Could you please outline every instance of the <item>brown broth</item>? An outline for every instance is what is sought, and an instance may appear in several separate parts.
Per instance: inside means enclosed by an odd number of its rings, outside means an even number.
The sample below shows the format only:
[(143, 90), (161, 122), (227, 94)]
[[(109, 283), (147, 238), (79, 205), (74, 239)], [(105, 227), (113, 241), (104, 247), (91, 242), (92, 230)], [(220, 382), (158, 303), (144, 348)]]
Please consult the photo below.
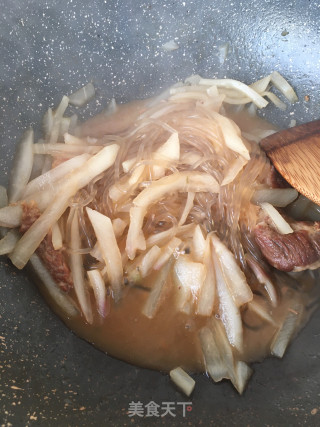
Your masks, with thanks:
[[(71, 318), (66, 317), (53, 300), (44, 292), (44, 296), (52, 308), (62, 319), (68, 327), (78, 335), (109, 355), (137, 366), (159, 370), (167, 372), (178, 366), (192, 372), (204, 372), (206, 368), (199, 338), (199, 330), (208, 324), (209, 317), (204, 317), (182, 313), (174, 309), (175, 290), (168, 280), (161, 301), (154, 318), (150, 319), (142, 314), (142, 310), (149, 293), (141, 288), (132, 287), (127, 289), (118, 305), (112, 304), (109, 315), (103, 320), (96, 312), (93, 325), (88, 324), (82, 315)], [(279, 305), (273, 309), (267, 302), (268, 311), (275, 323), (275, 326), (247, 312), (243, 314), (244, 324), (244, 347), (241, 355), (234, 351), (236, 360), (241, 360), (249, 363), (259, 361), (270, 355), (270, 344), (277, 329), (283, 322), (291, 306), (292, 301), (298, 299), (306, 306), (313, 300), (312, 296), (285, 288)], [(299, 329), (307, 322), (311, 312), (305, 311)]]
[[(149, 295), (148, 291), (139, 287), (127, 286), (120, 301), (116, 306), (112, 301), (110, 313), (103, 320), (94, 309), (94, 324), (88, 324), (82, 315), (72, 318), (68, 318), (48, 295), (44, 293), (45, 298), (70, 329), (78, 335), (110, 355), (135, 365), (164, 371), (168, 371), (178, 366), (193, 372), (202, 372), (206, 370), (204, 359), (199, 337), (199, 330), (208, 324), (209, 317), (197, 316), (192, 309), (191, 316), (178, 311), (174, 303), (177, 292), (171, 280), (167, 280), (158, 309), (152, 319), (147, 318), (142, 312), (143, 307)], [(275, 309), (267, 302), (267, 309), (276, 324), (271, 324), (256, 317), (248, 312), (244, 313), (247, 307), (242, 308), (244, 323), (244, 347), (241, 355), (234, 351), (236, 359), (248, 362), (259, 361), (270, 354), (270, 344), (277, 329), (283, 322), (292, 301), (292, 292), (283, 292), (281, 302)], [(250, 117), (242, 113), (232, 117), (242, 129), (247, 130), (251, 128), (269, 129), (273, 127), (260, 119)], [(92, 119), (81, 131), (86, 134), (97, 126), (97, 135), (106, 131), (100, 117)], [(305, 307), (311, 300), (311, 296), (293, 291), (294, 296), (301, 299)], [(146, 287), (152, 287), (152, 275), (140, 283)], [(130, 104), (127, 108), (136, 111), (136, 104)], [(92, 307), (95, 307), (93, 294), (91, 296)], [(127, 120), (134, 121), (134, 115)], [(307, 320), (307, 313), (301, 324)], [(139, 107), (144, 108), (142, 103)], [(217, 313), (212, 315), (218, 317)]]

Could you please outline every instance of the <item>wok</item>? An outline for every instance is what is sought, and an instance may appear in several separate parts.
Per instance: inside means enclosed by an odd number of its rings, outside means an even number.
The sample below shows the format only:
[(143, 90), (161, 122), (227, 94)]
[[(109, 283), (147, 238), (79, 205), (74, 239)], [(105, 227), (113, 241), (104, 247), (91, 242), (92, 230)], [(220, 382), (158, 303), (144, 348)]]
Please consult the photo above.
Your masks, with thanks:
[[(275, 70), (283, 74), (296, 89), (300, 101), (283, 112), (268, 106), (261, 114), (282, 127), (288, 126), (292, 117), (299, 123), (319, 118), (320, 80), (320, 34), (319, 29), (320, 9), (318, 3), (302, 0), (183, 1), (110, 1), (35, 0), (19, 1), (0, 0), (0, 148), (0, 184), (6, 185), (15, 144), (30, 123), (39, 135), (41, 118), (48, 106), (57, 105), (60, 98), (92, 80), (98, 91), (98, 97), (83, 110), (84, 118), (102, 109), (112, 97), (121, 102), (153, 95), (169, 85), (193, 73), (209, 76), (236, 78), (249, 83)], [(251, 426), (320, 425), (319, 389), (320, 377), (320, 311), (316, 312), (307, 326), (293, 343), (283, 360), (270, 359), (254, 366), (255, 373), (243, 396), (239, 396), (227, 381), (215, 386), (205, 375), (196, 375), (196, 388), (191, 399), (184, 397), (170, 383), (168, 376), (152, 371), (137, 368), (107, 356), (71, 333), (46, 305), (36, 287), (24, 272), (17, 271), (3, 257), (0, 261), (0, 402), (0, 425), (58, 426), (179, 425)], [(176, 416), (168, 414), (163, 417), (128, 417), (129, 402), (139, 402), (145, 405), (152, 401), (159, 405), (172, 401)], [(160, 46), (173, 39), (180, 48), (171, 52), (164, 52)], [(192, 402), (183, 417), (181, 402)], [(220, 48), (228, 43), (228, 54), (225, 61)]]

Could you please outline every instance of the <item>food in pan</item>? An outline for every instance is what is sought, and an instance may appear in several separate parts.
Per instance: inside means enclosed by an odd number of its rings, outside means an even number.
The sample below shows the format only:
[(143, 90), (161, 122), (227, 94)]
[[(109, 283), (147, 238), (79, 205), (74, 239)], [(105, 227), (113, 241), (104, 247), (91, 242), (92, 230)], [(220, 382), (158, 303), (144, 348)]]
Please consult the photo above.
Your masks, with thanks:
[[(275, 88), (291, 102), (296, 102), (296, 94), (279, 73), (275, 72), (249, 86), (231, 79), (208, 79), (192, 76), (154, 98), (118, 105), (112, 99), (107, 111), (81, 124), (77, 123), (76, 116), (64, 115), (69, 104), (80, 106), (95, 94), (91, 83), (69, 97), (64, 96), (59, 106), (45, 115), (43, 139), (35, 142), (32, 130), (28, 130), (18, 148), (12, 171), (7, 200), (5, 190), (1, 190), (0, 224), (4, 236), (0, 243), (1, 254), (7, 254), (15, 266), (21, 269), (27, 265), (33, 272), (46, 299), (72, 330), (111, 355), (137, 365), (171, 372), (171, 378), (189, 395), (195, 385), (187, 372), (207, 372), (216, 383), (228, 378), (241, 394), (251, 374), (250, 363), (271, 355), (282, 357), (290, 341), (309, 318), (318, 296), (318, 267), (320, 263), (320, 238), (319, 223), (291, 217), (305, 201), (278, 176), (259, 146), (259, 140), (275, 131), (275, 127), (259, 118), (256, 111), (267, 106), (269, 100), (282, 110), (287, 106), (274, 92)], [(310, 211), (318, 218), (317, 208), (310, 204)]]

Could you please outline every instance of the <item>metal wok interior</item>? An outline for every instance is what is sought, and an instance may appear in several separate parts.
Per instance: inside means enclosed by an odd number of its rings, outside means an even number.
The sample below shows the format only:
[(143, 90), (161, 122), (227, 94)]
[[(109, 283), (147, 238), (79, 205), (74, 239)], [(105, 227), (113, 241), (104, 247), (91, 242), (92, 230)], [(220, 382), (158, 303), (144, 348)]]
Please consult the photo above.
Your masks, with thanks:
[[(195, 72), (206, 77), (235, 78), (249, 83), (277, 69), (293, 85), (300, 101), (283, 112), (268, 106), (261, 114), (284, 129), (293, 118), (299, 123), (319, 118), (320, 94), (320, 8), (318, 2), (300, 0), (184, 1), (120, 1), (96, 0), (91, 2), (67, 0), (36, 1), (0, 0), (1, 9), (0, 28), (0, 185), (6, 185), (15, 145), (25, 129), (31, 125), (40, 133), (41, 117), (49, 106), (56, 105), (63, 94), (68, 94), (90, 81), (94, 82), (98, 95), (83, 111), (84, 118), (102, 109), (112, 97), (121, 102), (148, 97)], [(8, 260), (1, 258), (0, 266), (0, 425), (42, 425), (51, 426), (84, 425), (146, 425), (153, 424), (190, 425), (319, 425), (320, 342), (319, 331), (320, 311), (316, 312), (307, 326), (293, 343), (283, 360), (270, 359), (254, 366), (255, 373), (243, 395), (239, 396), (229, 383), (213, 384), (204, 374), (195, 376), (197, 384), (191, 401), (172, 386), (167, 375), (135, 367), (109, 357), (71, 333), (46, 305), (36, 287), (24, 272), (16, 271)], [(146, 403), (153, 401), (160, 405), (164, 402), (192, 402), (192, 409), (183, 417), (181, 412), (157, 418), (135, 418), (133, 423), (127, 412), (131, 401)], [(166, 53), (161, 45), (173, 39), (180, 48)], [(228, 43), (228, 54), (225, 60), (221, 59), (220, 48)]]

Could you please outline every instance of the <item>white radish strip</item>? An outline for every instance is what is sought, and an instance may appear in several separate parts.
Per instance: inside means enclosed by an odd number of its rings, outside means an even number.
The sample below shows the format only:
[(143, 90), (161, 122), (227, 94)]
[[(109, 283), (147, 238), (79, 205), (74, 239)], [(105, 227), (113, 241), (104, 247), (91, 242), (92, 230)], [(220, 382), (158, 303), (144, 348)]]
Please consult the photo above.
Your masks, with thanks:
[(268, 312), (266, 308), (260, 300), (262, 299), (255, 295), (252, 301), (248, 303), (248, 309), (252, 311), (263, 320), (264, 320), (277, 327), (277, 323), (275, 321)]
[(8, 200), (7, 191), (5, 187), (0, 185), (0, 209), (7, 206), (8, 204)]
[(183, 236), (184, 239), (188, 238), (193, 236), (195, 226), (194, 222), (189, 224), (178, 227), (173, 227), (165, 231), (149, 236), (147, 240), (146, 241), (146, 247), (149, 248), (156, 244), (157, 245), (162, 246), (164, 245), (175, 236)]
[(178, 226), (180, 226), (184, 224), (193, 206), (194, 199), (195, 195), (196, 194), (192, 192), (188, 192), (187, 200), (185, 206), (178, 224)]
[(273, 223), (279, 233), (284, 234), (288, 234), (293, 233), (294, 230), (291, 227), (285, 220), (277, 210), (277, 209), (273, 207), (270, 203), (265, 202), (260, 205), (264, 212), (269, 216)]
[(71, 119), (68, 117), (62, 117), (61, 120), (59, 134), (59, 139), (63, 137), (65, 133), (67, 133), (69, 130)]
[(153, 182), (136, 197), (133, 202), (135, 206), (146, 207), (162, 198), (168, 193), (177, 192), (185, 192), (189, 191), (194, 192), (208, 192), (215, 193), (219, 192), (219, 186), (216, 180), (210, 175), (205, 173), (191, 172), (182, 172), (180, 173), (175, 173)]
[(78, 117), (77, 114), (73, 114), (70, 118), (70, 121), (69, 132), (75, 132), (78, 121)]
[(271, 102), (275, 104), (275, 106), (283, 111), (284, 111), (287, 109), (287, 105), (282, 101), (273, 93), (271, 92), (267, 91), (262, 94), (267, 97)]
[(137, 160), (136, 158), (132, 158), (132, 159), (127, 160), (123, 162), (122, 163), (122, 167), (125, 173), (128, 173), (132, 168), (135, 164)]
[(52, 188), (48, 187), (46, 190), (42, 191), (41, 190), (35, 193), (30, 194), (29, 196), (24, 199), (24, 202), (29, 203), (34, 202), (42, 213), (48, 206), (49, 206), (53, 199), (54, 198), (56, 197), (60, 190), (64, 187), (65, 180), (66, 179), (62, 178), (61, 179), (55, 182), (52, 186)]
[(118, 237), (122, 236), (123, 233), (128, 224), (128, 223), (120, 218), (116, 218), (112, 220), (112, 224), (115, 236)]
[(142, 311), (142, 314), (149, 318), (153, 318), (161, 302), (164, 291), (166, 286), (168, 274), (169, 274), (174, 258), (172, 257), (164, 266), (159, 272), (153, 283), (153, 286), (148, 298), (146, 301)]
[(193, 250), (192, 252), (194, 260), (202, 263), (207, 244), (206, 240), (203, 235), (203, 233), (199, 224), (195, 227), (193, 234), (193, 240), (192, 242)]
[(206, 244), (205, 251), (203, 257), (203, 262), (206, 269), (206, 274), (205, 279), (201, 288), (200, 293), (197, 304), (196, 313), (197, 315), (206, 316), (210, 316), (213, 311), (217, 293), (216, 288), (216, 280), (214, 266), (212, 259), (211, 248), (211, 242), (210, 237), (206, 239)]
[(69, 96), (69, 101), (71, 105), (78, 106), (82, 106), (84, 105), (92, 99), (95, 95), (95, 89), (92, 83), (90, 82)]
[(75, 169), (80, 167), (90, 158), (90, 154), (83, 154), (72, 158), (62, 163), (56, 167), (32, 180), (26, 186), (23, 192), (23, 197), (24, 199), (34, 193), (39, 191), (43, 191), (48, 189), (52, 190), (53, 184), (60, 179)]
[(100, 248), (98, 241), (90, 252), (90, 255), (95, 258), (99, 261), (102, 262), (104, 261), (103, 258)]
[(291, 188), (279, 188), (271, 189), (267, 188), (269, 189), (264, 189), (256, 190), (250, 202), (254, 203), (259, 204), (267, 202), (276, 207), (285, 207), (294, 201), (298, 197), (298, 193), (295, 189)]
[(178, 161), (180, 157), (180, 145), (178, 132), (176, 132), (171, 134), (167, 141), (158, 148), (155, 152), (153, 158), (156, 160), (173, 160)]
[(225, 103), (233, 105), (244, 106), (242, 105), (247, 104), (251, 102), (251, 99), (247, 97), (235, 98), (229, 97), (225, 97), (224, 99), (224, 103)]
[(157, 233), (148, 237), (146, 241), (146, 247), (149, 248), (155, 245), (163, 246), (165, 244), (175, 236), (177, 232), (178, 228), (177, 227), (173, 227), (169, 229), (159, 233)]
[(138, 248), (142, 250), (146, 249), (146, 244), (142, 233), (142, 229), (144, 217), (146, 213), (146, 207), (135, 207), (135, 206), (130, 209), (130, 223), (126, 243), (126, 251), (128, 256), (131, 260), (135, 258), (136, 252)]
[(101, 150), (102, 146), (75, 145), (70, 145), (62, 143), (49, 144), (43, 144), (37, 143), (33, 145), (33, 152), (36, 154), (49, 154), (55, 156), (59, 155), (62, 156), (74, 156), (79, 155), (84, 153), (95, 154)]
[[(248, 97), (256, 104), (258, 108), (263, 108), (267, 106), (268, 102), (260, 95), (254, 90), (245, 84), (241, 82), (235, 80), (229, 79), (201, 79), (199, 83), (200, 85), (215, 86), (230, 89), (234, 89)], [(210, 89), (209, 87), (208, 92), (210, 96)]]
[(154, 270), (159, 270), (163, 267), (165, 263), (167, 263), (171, 256), (178, 248), (182, 242), (179, 238), (175, 237), (174, 238), (170, 240), (166, 247), (162, 249), (162, 251), (161, 255), (156, 262), (153, 267)]
[(175, 384), (185, 395), (190, 396), (193, 391), (195, 386), (195, 382), (192, 377), (189, 376), (182, 368), (178, 367), (170, 371), (169, 374), (171, 379)]
[[(176, 133), (171, 134), (167, 141), (156, 150), (152, 156), (152, 159), (156, 161), (173, 161), (175, 162), (179, 160), (180, 156), (180, 146), (179, 137), (177, 131)], [(164, 175), (164, 167), (156, 165), (152, 167), (152, 172), (154, 179), (158, 179)]]
[(18, 227), (21, 223), (22, 215), (22, 207), (19, 205), (13, 205), (11, 206), (6, 206), (0, 209), (0, 226), (3, 227), (14, 228)]
[(52, 129), (54, 121), (54, 115), (52, 109), (53, 108), (48, 108), (48, 109), (43, 118), (43, 125), (47, 143), (49, 140), (49, 139)]
[(214, 339), (220, 355), (225, 365), (227, 371), (224, 378), (229, 379), (233, 382), (235, 378), (235, 364), (232, 346), (230, 344), (225, 332), (225, 329), (222, 321), (218, 320), (214, 317), (211, 317), (208, 322), (208, 326), (209, 326), (213, 334)]
[(63, 134), (65, 144), (70, 145), (86, 145), (87, 143), (87, 141), (86, 140), (70, 134), (66, 132), (64, 135)]
[(91, 180), (106, 170), (114, 164), (119, 148), (118, 144), (114, 144), (104, 148), (97, 154), (89, 159), (81, 168), (77, 169), (70, 174), (66, 178), (64, 183), (61, 187), (61, 191), (57, 194), (41, 216), (32, 225), (29, 229), (22, 237), (16, 246), (10, 257), (14, 265), (18, 268), (23, 268), (32, 254), (37, 248), (52, 226), (61, 216), (69, 205), (70, 198), (74, 196), (78, 190), (89, 184)]
[(204, 86), (196, 85), (185, 85), (187, 86), (175, 87), (170, 88), (170, 95), (174, 95), (178, 93), (193, 92), (206, 92), (207, 90), (208, 89)]
[(232, 182), (234, 181), (234, 180), (243, 168), (247, 163), (248, 161), (243, 157), (241, 156), (239, 157), (233, 161), (228, 169), (226, 174), (223, 179), (221, 186), (227, 185)]
[(241, 137), (241, 133), (239, 128), (234, 122), (218, 113), (212, 112), (213, 117), (220, 127), (226, 146), (235, 152), (241, 155), (244, 159), (249, 160), (250, 156), (249, 152), (244, 143)]
[(224, 275), (224, 282), (228, 288), (229, 292), (233, 299), (237, 307), (239, 307), (248, 302), (252, 300), (253, 294), (251, 289), (246, 280), (246, 277), (237, 263), (233, 253), (225, 246), (215, 234), (211, 234), (211, 239), (215, 252), (219, 259), (222, 272), (223, 277)]
[(155, 245), (145, 254), (139, 266), (139, 270), (143, 279), (145, 277), (151, 272), (153, 266), (159, 257), (161, 252), (161, 249), (157, 246)]
[(290, 342), (294, 335), (297, 331), (298, 326), (303, 313), (303, 308), (302, 304), (296, 303), (293, 307), (288, 310), (288, 313), (282, 325), (277, 332), (273, 339), (270, 347), (272, 355), (277, 357), (282, 358)]
[(174, 274), (174, 281), (176, 285), (176, 306), (178, 310), (183, 312), (188, 302), (194, 302), (198, 297), (200, 291), (203, 285), (206, 275), (206, 267), (201, 263), (193, 262), (189, 255), (180, 255), (176, 261), (173, 268)]
[[(152, 155), (152, 159), (156, 161), (178, 161), (180, 157), (180, 145), (178, 133), (174, 131), (171, 135), (166, 142), (159, 147)], [(122, 165), (124, 172), (127, 173), (131, 170), (137, 161), (136, 157), (123, 162)], [(157, 179), (162, 176), (163, 167), (156, 165), (152, 167), (154, 179)], [(145, 166), (142, 165), (135, 169), (138, 169)]]
[(64, 113), (67, 108), (69, 103), (69, 99), (67, 96), (63, 96), (63, 97), (59, 105), (53, 114), (53, 121), (48, 140), (47, 142), (51, 144), (55, 144), (56, 143), (58, 139), (60, 134), (61, 122)]
[(271, 73), (271, 82), (288, 100), (292, 103), (297, 102), (298, 98), (294, 90), (290, 84), (281, 76), (279, 72), (275, 71)]
[(187, 92), (177, 93), (174, 95), (170, 96), (169, 101), (174, 102), (172, 103), (183, 102), (187, 102), (191, 100), (201, 101), (203, 103), (207, 102), (209, 98), (210, 95), (207, 93), (198, 91), (196, 92)]
[(75, 292), (80, 306), (85, 318), (87, 322), (91, 324), (93, 322), (92, 307), (91, 309), (90, 297), (85, 281), (84, 276), (83, 261), (82, 256), (79, 252), (79, 249), (81, 249), (81, 240), (79, 230), (79, 224), (78, 211), (76, 210), (73, 217), (71, 224), (71, 242), (70, 265), (74, 287)]
[(28, 265), (31, 268), (38, 279), (37, 283), (40, 289), (44, 288), (48, 296), (52, 298), (55, 303), (63, 313), (69, 317), (74, 317), (80, 314), (75, 304), (71, 298), (66, 293), (61, 290), (53, 279), (48, 271), (45, 267), (40, 259), (37, 254), (33, 254), (30, 258)]
[(32, 128), (25, 133), (22, 140), (19, 144), (16, 152), (14, 157), (12, 169), (10, 175), (10, 179), (9, 183), (8, 192), (9, 203), (19, 200), (22, 193), (30, 178), (33, 165), (33, 152), (34, 134)]
[(270, 83), (271, 79), (271, 75), (269, 75), (249, 85), (249, 87), (260, 94), (265, 91)]
[(206, 370), (212, 379), (216, 382), (218, 382), (225, 378), (229, 378), (228, 372), (228, 368), (226, 364), (225, 358), (221, 356), (219, 348), (215, 340), (215, 337), (211, 329), (207, 327), (203, 327), (199, 332), (199, 336), (202, 350), (205, 361), (205, 366)]
[(272, 306), (276, 307), (278, 302), (278, 296), (274, 286), (269, 278), (266, 273), (261, 266), (251, 255), (247, 254), (246, 255), (246, 260), (249, 266), (255, 275), (259, 283), (263, 285), (267, 293), (269, 298), (272, 305)]
[(3, 255), (11, 253), (15, 246), (15, 245), (19, 239), (19, 232), (18, 234), (16, 230), (10, 230), (0, 241), (0, 255)]
[(54, 249), (57, 250), (61, 249), (63, 246), (62, 236), (58, 221), (52, 227), (52, 244)]
[(92, 288), (94, 293), (98, 311), (101, 317), (105, 318), (106, 314), (106, 288), (105, 283), (101, 274), (100, 271), (95, 269), (96, 270), (91, 270), (87, 271), (87, 274)]
[(121, 296), (123, 281), (123, 269), (121, 255), (116, 239), (110, 218), (98, 212), (87, 207), (86, 210), (95, 232), (104, 261), (106, 265), (107, 273), (110, 284), (113, 292), (114, 299), (117, 303)]
[(253, 372), (249, 365), (242, 361), (236, 361), (235, 364), (234, 372), (234, 376), (231, 380), (234, 386), (240, 395), (242, 394)]
[[(134, 186), (136, 184), (140, 181), (142, 181), (142, 177), (145, 169), (145, 165), (141, 165), (134, 169), (128, 181), (128, 182), (130, 186)], [(130, 190), (130, 189), (131, 188), (127, 189)]]
[(193, 165), (200, 161), (202, 158), (202, 156), (193, 152), (185, 152), (187, 153), (183, 153), (181, 157), (181, 163), (184, 164), (189, 165)]
[(225, 328), (226, 333), (229, 341), (231, 345), (241, 352), (243, 345), (243, 330), (242, 323), (241, 314), (232, 297), (229, 290), (224, 278), (221, 266), (216, 254), (213, 254), (216, 278), (218, 297), (219, 295), (219, 307), (221, 319)]
[(126, 183), (118, 183), (111, 185), (111, 187), (109, 189), (109, 196), (114, 202), (118, 202), (121, 198), (127, 194), (130, 188), (128, 181), (124, 182)]

